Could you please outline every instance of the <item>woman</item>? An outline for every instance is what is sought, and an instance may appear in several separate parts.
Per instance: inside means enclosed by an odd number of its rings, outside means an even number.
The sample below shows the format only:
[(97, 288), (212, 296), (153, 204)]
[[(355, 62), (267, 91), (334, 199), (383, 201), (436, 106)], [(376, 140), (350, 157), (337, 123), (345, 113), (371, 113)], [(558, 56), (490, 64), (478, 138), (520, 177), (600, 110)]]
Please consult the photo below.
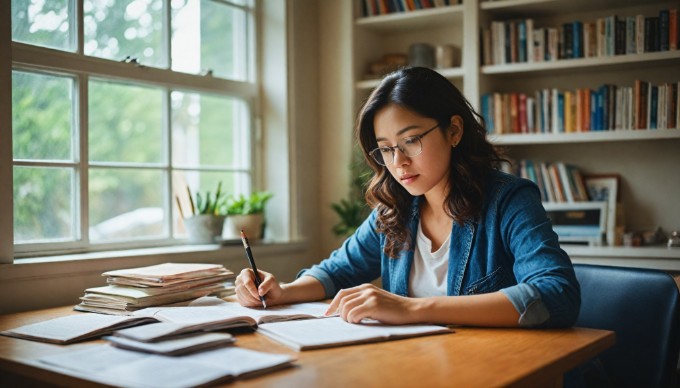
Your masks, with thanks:
[[(406, 68), (388, 75), (372, 93), (360, 112), (356, 132), (366, 160), (375, 173), (368, 185), (366, 198), (373, 211), (353, 235), (327, 259), (305, 271), (292, 283), (279, 284), (272, 274), (259, 270), (263, 282), (256, 288), (252, 269), (243, 270), (236, 280), (236, 296), (243, 306), (259, 306), (261, 296), (266, 296), (268, 305), (273, 305), (333, 298), (327, 313), (337, 313), (350, 323), (370, 318), (395, 325), (421, 322), (484, 326), (569, 327), (576, 319), (580, 304), (580, 291), (569, 257), (560, 247), (541, 203), (539, 189), (531, 182), (495, 170), (501, 159), (486, 138), (481, 119), (457, 88), (435, 71), (424, 68)], [(384, 290), (369, 283), (381, 276)]]

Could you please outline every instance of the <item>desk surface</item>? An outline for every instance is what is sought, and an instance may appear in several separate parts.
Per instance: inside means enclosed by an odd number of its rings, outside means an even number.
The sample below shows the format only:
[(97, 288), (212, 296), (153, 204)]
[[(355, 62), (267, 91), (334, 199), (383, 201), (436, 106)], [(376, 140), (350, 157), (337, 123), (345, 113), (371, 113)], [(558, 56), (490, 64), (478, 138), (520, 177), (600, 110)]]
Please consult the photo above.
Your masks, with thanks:
[[(237, 333), (237, 346), (258, 350), (290, 354), (297, 358), (293, 367), (260, 376), (236, 381), (228, 385), (235, 387), (321, 386), (325, 387), (358, 385), (368, 386), (548, 386), (561, 383), (563, 373), (613, 345), (615, 341), (613, 332), (579, 328), (552, 330), (507, 329), (456, 327), (454, 333), (369, 344), (296, 352), (257, 333)], [(83, 381), (33, 366), (30, 361), (40, 356), (64, 351), (64, 346), (55, 345), (0, 336), (0, 375), (7, 372), (37, 380), (66, 385), (82, 385)], [(11, 328), (74, 313), (69, 306), (32, 312), (0, 315), (0, 331)], [(73, 343), (69, 348), (81, 346)]]

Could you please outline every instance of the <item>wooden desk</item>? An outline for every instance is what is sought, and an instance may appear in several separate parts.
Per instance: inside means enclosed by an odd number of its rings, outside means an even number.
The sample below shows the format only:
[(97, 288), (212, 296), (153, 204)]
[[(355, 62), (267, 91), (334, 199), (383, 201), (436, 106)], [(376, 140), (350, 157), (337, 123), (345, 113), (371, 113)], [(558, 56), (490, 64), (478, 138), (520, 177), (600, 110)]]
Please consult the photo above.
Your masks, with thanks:
[[(294, 355), (297, 359), (293, 367), (253, 378), (238, 380), (228, 385), (235, 387), (329, 387), (424, 386), (428, 387), (451, 386), (461, 387), (518, 386), (561, 386), (563, 373), (613, 345), (615, 341), (613, 332), (579, 328), (558, 330), (495, 329), (455, 327), (455, 333), (370, 344), (297, 352), (256, 333), (237, 333), (237, 346), (253, 349)], [(64, 346), (29, 341), (0, 336), (0, 379), (0, 385), (26, 378), (37, 381), (66, 386), (91, 386), (96, 384), (39, 368), (30, 361), (40, 356), (64, 351)], [(69, 306), (32, 312), (4, 315), (0, 315), (0, 330), (74, 313)], [(68, 347), (77, 347), (81, 344), (73, 344)]]

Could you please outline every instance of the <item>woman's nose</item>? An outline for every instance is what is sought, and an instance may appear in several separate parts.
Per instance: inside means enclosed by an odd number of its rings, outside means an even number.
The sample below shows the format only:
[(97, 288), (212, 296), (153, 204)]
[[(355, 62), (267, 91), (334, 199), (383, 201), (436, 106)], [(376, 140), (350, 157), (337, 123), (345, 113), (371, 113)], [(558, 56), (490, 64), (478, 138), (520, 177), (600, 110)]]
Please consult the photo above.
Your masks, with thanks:
[(399, 166), (404, 165), (410, 163), (410, 158), (400, 149), (398, 148), (394, 150), (394, 165)]

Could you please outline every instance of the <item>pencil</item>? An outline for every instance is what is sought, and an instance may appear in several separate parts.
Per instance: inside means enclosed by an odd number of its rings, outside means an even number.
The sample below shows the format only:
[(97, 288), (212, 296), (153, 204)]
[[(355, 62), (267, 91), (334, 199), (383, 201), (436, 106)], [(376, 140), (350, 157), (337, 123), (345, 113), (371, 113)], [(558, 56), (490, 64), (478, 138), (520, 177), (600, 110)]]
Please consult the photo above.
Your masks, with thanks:
[(183, 219), (185, 218), (184, 215), (179, 198), (180, 197), (175, 196), (176, 201), (181, 218)]
[[(249, 245), (248, 240), (243, 230), (241, 230), (241, 237), (244, 248), (246, 252), (246, 255), (251, 267), (254, 272), (255, 278), (255, 283), (259, 290), (260, 283), (261, 285), (261, 280)], [(265, 310), (267, 306), (264, 296), (259, 296), (260, 299)]]
[(196, 215), (195, 207), (191, 192), (191, 191), (188, 185), (186, 187), (189, 198), (190, 203), (192, 212), (192, 215)]

